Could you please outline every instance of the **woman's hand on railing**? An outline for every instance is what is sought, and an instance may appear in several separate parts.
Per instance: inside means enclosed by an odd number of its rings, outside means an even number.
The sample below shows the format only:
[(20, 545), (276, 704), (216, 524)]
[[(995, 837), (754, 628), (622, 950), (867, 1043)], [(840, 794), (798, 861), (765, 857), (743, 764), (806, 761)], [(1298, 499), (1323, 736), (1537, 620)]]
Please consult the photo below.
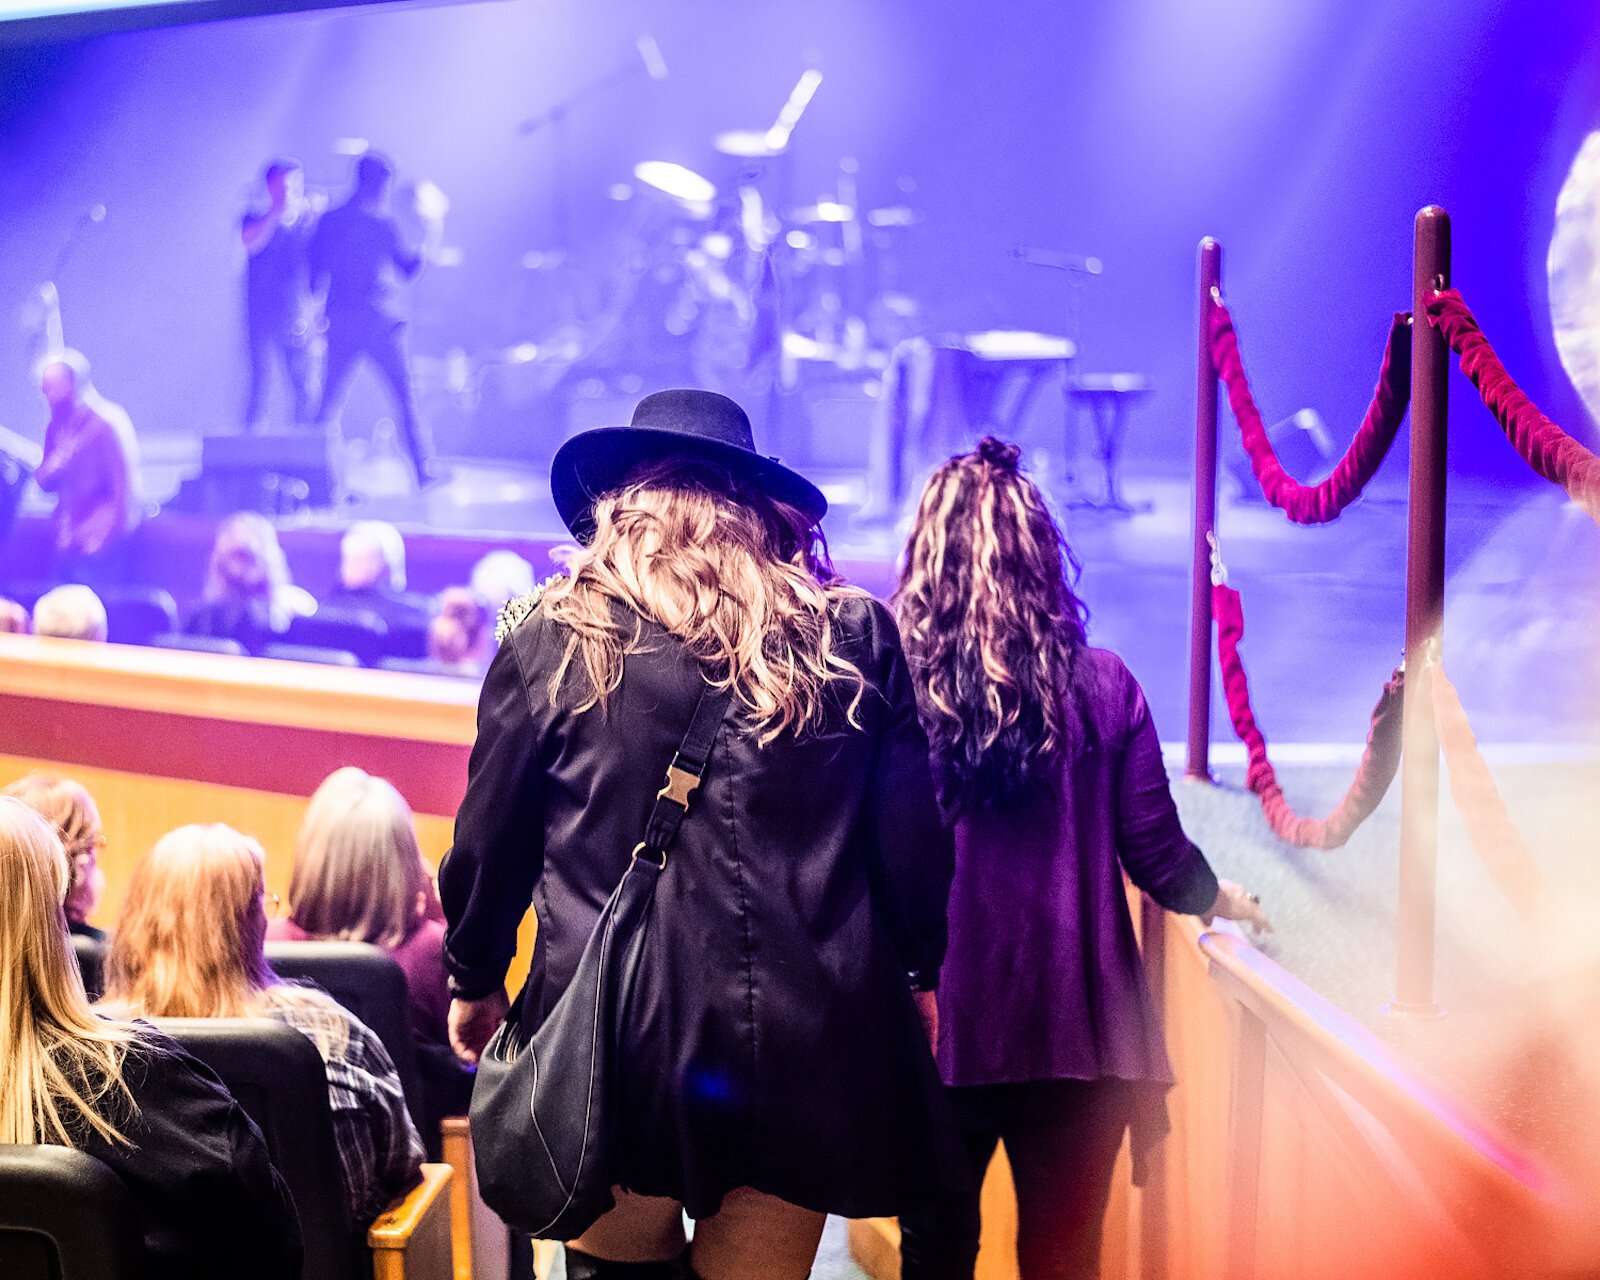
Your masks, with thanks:
[(1261, 907), (1259, 897), (1246, 891), (1240, 884), (1224, 879), (1219, 879), (1217, 896), (1209, 910), (1201, 916), (1208, 926), (1215, 917), (1246, 923), (1264, 933), (1272, 933), (1272, 925)]

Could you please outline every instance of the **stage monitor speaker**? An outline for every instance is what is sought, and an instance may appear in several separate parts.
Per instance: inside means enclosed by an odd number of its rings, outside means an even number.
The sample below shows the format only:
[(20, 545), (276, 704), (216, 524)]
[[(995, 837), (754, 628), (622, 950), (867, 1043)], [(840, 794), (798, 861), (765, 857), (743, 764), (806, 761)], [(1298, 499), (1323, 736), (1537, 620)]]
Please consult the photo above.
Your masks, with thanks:
[(328, 506), (333, 498), (334, 478), (327, 436), (320, 431), (281, 435), (244, 435), (210, 436), (203, 438), (201, 474), (196, 483), (193, 505), (205, 514), (221, 515), (246, 509), (281, 515), (304, 506)]

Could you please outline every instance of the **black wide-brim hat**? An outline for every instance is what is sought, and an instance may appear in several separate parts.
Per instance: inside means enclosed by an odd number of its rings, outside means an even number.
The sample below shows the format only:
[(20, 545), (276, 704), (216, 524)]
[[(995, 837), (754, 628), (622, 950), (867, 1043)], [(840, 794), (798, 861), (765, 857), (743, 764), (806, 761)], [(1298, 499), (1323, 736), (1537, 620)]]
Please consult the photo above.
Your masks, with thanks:
[(631, 472), (642, 464), (668, 459), (706, 460), (723, 466), (738, 479), (798, 509), (816, 523), (827, 511), (827, 500), (815, 485), (776, 460), (756, 452), (749, 417), (736, 402), (718, 393), (695, 389), (673, 389), (654, 393), (637, 404), (629, 426), (594, 428), (570, 438), (558, 450), (551, 464), (551, 486), (555, 505), (566, 526), (584, 544), (594, 536), (593, 508), (598, 497), (622, 487)]

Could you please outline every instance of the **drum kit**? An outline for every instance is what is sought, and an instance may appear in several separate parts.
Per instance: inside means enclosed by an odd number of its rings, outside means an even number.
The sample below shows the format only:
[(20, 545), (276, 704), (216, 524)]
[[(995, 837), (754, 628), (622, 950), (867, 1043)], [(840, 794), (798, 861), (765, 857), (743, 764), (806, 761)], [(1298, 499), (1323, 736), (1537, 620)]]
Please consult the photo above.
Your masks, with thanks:
[[(588, 283), (606, 302), (557, 326), (583, 350), (562, 381), (592, 390), (604, 385), (686, 380), (738, 396), (758, 397), (776, 388), (792, 388), (806, 361), (854, 369), (882, 369), (894, 343), (917, 329), (917, 305), (896, 288), (902, 239), (921, 219), (907, 204), (864, 209), (858, 194), (858, 165), (851, 159), (840, 160), (834, 189), (806, 202), (786, 201), (777, 194), (793, 185), (791, 138), (824, 77), (814, 69), (802, 73), (769, 128), (724, 131), (712, 138), (718, 180), (670, 159), (645, 159), (632, 166), (631, 180), (610, 187), (611, 200), (631, 206), (622, 250), (609, 256), (611, 279)], [(547, 274), (546, 292), (560, 284)]]

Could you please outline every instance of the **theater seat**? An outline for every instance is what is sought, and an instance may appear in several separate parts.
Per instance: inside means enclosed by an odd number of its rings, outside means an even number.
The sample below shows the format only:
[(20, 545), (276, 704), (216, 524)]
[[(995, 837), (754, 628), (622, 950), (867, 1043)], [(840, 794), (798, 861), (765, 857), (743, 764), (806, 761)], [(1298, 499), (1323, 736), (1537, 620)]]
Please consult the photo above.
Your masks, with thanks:
[(298, 1212), (305, 1251), (304, 1280), (355, 1280), (368, 1273), (378, 1280), (452, 1280), (449, 1166), (424, 1164), (422, 1184), (387, 1208), (373, 1224), (352, 1224), (345, 1213), (324, 1063), (311, 1041), (296, 1030), (270, 1019), (157, 1019), (155, 1023), (215, 1072), (263, 1132), (272, 1160), (289, 1186)]
[(42, 1145), (0, 1145), (0, 1276), (8, 1280), (133, 1280), (144, 1275), (142, 1234), (130, 1192), (111, 1170), (90, 1156), (66, 1147)]
[(109, 640), (114, 643), (146, 646), (154, 636), (175, 632), (179, 625), (176, 605), (171, 595), (163, 589), (146, 587), (119, 587), (105, 589), (100, 594), (107, 613)]
[(383, 618), (370, 610), (342, 608), (335, 605), (322, 605), (314, 615), (293, 618), (284, 639), (288, 644), (352, 652), (365, 665), (373, 665), (388, 651), (389, 627)]
[(73, 934), (71, 940), (85, 991), (91, 1002), (100, 999), (104, 992), (104, 966), (106, 943), (93, 937)]
[(148, 643), (152, 647), (182, 651), (208, 653), (240, 657), (247, 656), (247, 650), (236, 641), (219, 637), (201, 636), (178, 632), (168, 632), (151, 636)]
[(277, 660), (356, 668), (362, 665), (357, 655), (351, 651), (285, 643), (272, 643), (264, 646), (259, 656)]
[(429, 658), (404, 658), (392, 657), (383, 659), (377, 664), (379, 669), (387, 671), (448, 677), (454, 679), (463, 679), (481, 681), (481, 673), (464, 671), (457, 667)]
[(410, 1113), (432, 1156), (439, 1150), (438, 1133), (428, 1134), (429, 1119), (424, 1105), (410, 1021), (408, 985), (404, 972), (392, 956), (372, 944), (347, 941), (268, 942), (265, 951), (269, 965), (282, 979), (312, 981), (378, 1035), (394, 1063), (403, 1086)]

